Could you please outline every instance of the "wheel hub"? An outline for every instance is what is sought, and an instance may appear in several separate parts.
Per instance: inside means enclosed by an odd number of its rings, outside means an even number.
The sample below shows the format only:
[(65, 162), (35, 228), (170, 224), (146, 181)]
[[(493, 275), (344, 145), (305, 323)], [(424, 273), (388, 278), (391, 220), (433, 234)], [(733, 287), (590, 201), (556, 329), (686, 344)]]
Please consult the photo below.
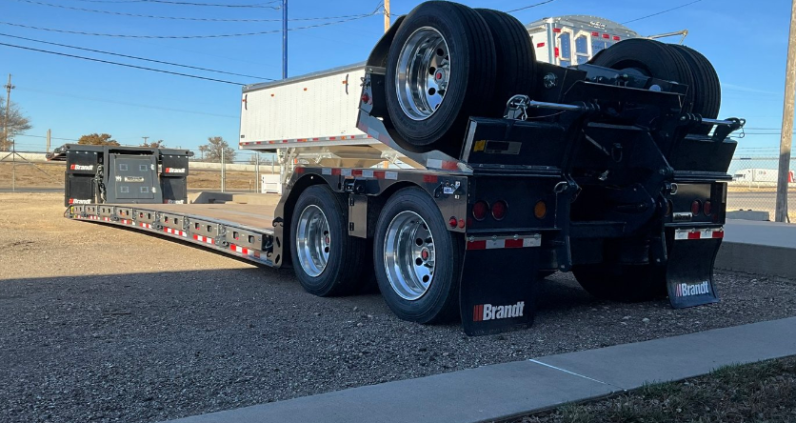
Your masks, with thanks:
[(388, 226), (383, 253), (385, 268), (390, 285), (396, 294), (407, 300), (413, 301), (419, 299), (427, 292), (433, 281), (435, 266), (435, 260), (434, 241), (427, 224), (423, 218), (413, 211), (404, 211), (395, 216)]
[(448, 84), (450, 80), (451, 68), (450, 57), (447, 42), (440, 32), (431, 27), (423, 27), (416, 30), (407, 40), (399, 57), (396, 72), (395, 88), (400, 106), (403, 112), (410, 118), (417, 121), (424, 120), (431, 116), (443, 102)]
[(331, 249), (331, 238), (328, 220), (322, 210), (318, 207), (314, 205), (310, 205), (303, 210), (298, 223), (296, 231), (296, 244), (299, 261), (302, 268), (309, 276), (316, 277), (320, 275), (324, 271), (327, 266)]

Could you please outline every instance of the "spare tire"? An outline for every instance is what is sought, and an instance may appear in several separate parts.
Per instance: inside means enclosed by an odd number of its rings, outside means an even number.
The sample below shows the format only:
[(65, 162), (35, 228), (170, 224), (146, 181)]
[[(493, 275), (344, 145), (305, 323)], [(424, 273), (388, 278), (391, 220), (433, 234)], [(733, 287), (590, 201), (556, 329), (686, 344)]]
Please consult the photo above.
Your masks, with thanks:
[[(721, 88), (718, 76), (714, 68), (707, 58), (697, 51), (685, 46), (677, 45), (669, 45), (668, 47), (683, 58), (690, 68), (694, 82), (693, 86), (694, 96), (694, 103), (692, 112), (699, 114), (703, 117), (713, 119), (717, 118), (719, 113), (721, 102)], [(701, 125), (693, 129), (694, 133), (708, 134), (712, 127), (708, 125)]]
[(388, 116), (398, 135), (395, 142), (410, 151), (421, 152), (439, 150), (455, 156), (459, 155), (468, 116), (482, 115), (493, 99), (494, 83), (496, 73), (494, 44), (488, 25), (473, 9), (452, 2), (432, 1), (421, 4), (408, 14), (397, 31), (388, 53), (385, 86)]
[(533, 97), (536, 82), (537, 66), (532, 41), (525, 26), (514, 17), (504, 12), (490, 9), (475, 9), (488, 25), (494, 41), (496, 58), (496, 78), (492, 105), (485, 116), (496, 117), (502, 117), (509, 99), (514, 95), (521, 94)]
[(683, 112), (691, 112), (694, 100), (694, 80), (691, 69), (686, 60), (667, 45), (653, 40), (645, 39), (629, 39), (620, 42), (598, 53), (590, 62), (594, 65), (632, 72), (637, 72), (645, 76), (679, 83), (687, 86), (688, 88), (683, 107)]

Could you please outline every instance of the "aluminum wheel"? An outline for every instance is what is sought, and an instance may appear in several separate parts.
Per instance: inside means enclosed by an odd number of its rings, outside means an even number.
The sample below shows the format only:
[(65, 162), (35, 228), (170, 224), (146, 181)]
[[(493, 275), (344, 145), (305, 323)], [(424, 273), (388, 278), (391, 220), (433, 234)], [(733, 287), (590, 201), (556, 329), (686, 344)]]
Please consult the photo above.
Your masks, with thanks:
[(310, 276), (315, 277), (319, 276), (325, 269), (329, 259), (331, 242), (331, 238), (328, 221), (326, 216), (320, 208), (314, 205), (310, 205), (303, 210), (298, 222), (296, 234), (296, 242), (298, 257), (303, 270)]
[(440, 32), (433, 28), (426, 26), (417, 29), (408, 39), (404, 45), (398, 60), (396, 72), (395, 87), (400, 106), (404, 113), (410, 118), (417, 121), (424, 120), (431, 116), (442, 103), (451, 76), (451, 66), (448, 46), (445, 39)]
[(411, 211), (403, 211), (394, 217), (388, 227), (383, 251), (385, 268), (388, 280), (394, 292), (404, 299), (412, 301), (419, 299), (427, 292), (433, 280), (435, 264), (435, 254), (433, 237), (424, 219), (416, 213)]

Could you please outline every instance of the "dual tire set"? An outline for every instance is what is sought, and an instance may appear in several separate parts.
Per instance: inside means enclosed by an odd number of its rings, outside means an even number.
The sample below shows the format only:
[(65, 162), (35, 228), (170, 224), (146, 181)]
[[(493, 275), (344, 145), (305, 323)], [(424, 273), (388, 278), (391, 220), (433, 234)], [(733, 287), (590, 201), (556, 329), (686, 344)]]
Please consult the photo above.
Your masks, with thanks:
[[(523, 94), (534, 98), (537, 89), (542, 89), (532, 40), (523, 24), (515, 18), (503, 12), (489, 9), (473, 9), (453, 2), (431, 1), (421, 4), (409, 13), (401, 23), (390, 46), (386, 63), (385, 96), (389, 120), (399, 136), (395, 140), (406, 150), (417, 152), (436, 150), (458, 157), (469, 116), (502, 117), (508, 100), (514, 95)], [(592, 59), (591, 64), (679, 83), (690, 87), (684, 99), (683, 112), (692, 112), (707, 118), (716, 118), (719, 111), (721, 94), (718, 76), (710, 63), (703, 55), (685, 46), (669, 45), (647, 39), (628, 39), (603, 50)], [(697, 133), (708, 134), (710, 126), (696, 128)]]
[(300, 196), (295, 206), (290, 231), (292, 261), (296, 276), (306, 291), (319, 296), (336, 296), (354, 294), (363, 290), (373, 280), (374, 270), (377, 284), (387, 304), (397, 316), (405, 320), (428, 323), (455, 319), (458, 314), (458, 288), (461, 254), (461, 239), (448, 231), (435, 203), (425, 191), (414, 187), (401, 189), (392, 195), (384, 205), (377, 220), (373, 240), (348, 236), (348, 208), (345, 195), (334, 193), (326, 184), (310, 186)]

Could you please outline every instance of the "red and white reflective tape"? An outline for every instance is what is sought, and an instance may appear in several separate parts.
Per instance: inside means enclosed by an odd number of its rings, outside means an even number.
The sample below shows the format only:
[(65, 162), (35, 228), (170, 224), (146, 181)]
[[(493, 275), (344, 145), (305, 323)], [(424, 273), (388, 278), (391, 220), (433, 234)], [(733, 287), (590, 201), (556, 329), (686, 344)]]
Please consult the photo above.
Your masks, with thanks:
[(120, 222), (121, 223), (127, 225), (134, 225), (134, 222), (130, 220), (125, 219), (121, 219)]
[(213, 245), (214, 244), (214, 240), (211, 238), (198, 235), (193, 235), (193, 239), (197, 241)]
[(390, 171), (370, 169), (354, 169), (332, 168), (322, 168), (321, 171), (323, 175), (336, 176), (340, 175), (357, 177), (378, 179), (397, 180), (399, 174), (395, 171)]
[(168, 228), (163, 228), (164, 233), (165, 232), (173, 235), (187, 237), (188, 235), (186, 232), (174, 229)]
[(275, 144), (298, 143), (317, 142), (340, 141), (345, 141), (355, 139), (370, 139), (370, 136), (363, 134), (357, 135), (349, 135), (337, 136), (319, 137), (307, 138), (287, 139), (271, 140), (242, 142), (239, 144), (244, 146), (255, 145), (264, 145), (262, 144), (271, 145)]
[(140, 227), (148, 229), (152, 229), (152, 225), (148, 223), (146, 223), (140, 222), (139, 225)]
[(723, 228), (691, 228), (687, 229), (676, 229), (674, 237), (675, 240), (688, 240), (711, 239), (722, 239), (724, 236), (724, 232)]
[(230, 244), (230, 250), (239, 254), (253, 257), (260, 258), (260, 254), (259, 251), (238, 246), (234, 244)]
[(467, 246), (467, 250), (478, 250), (501, 249), (509, 249), (539, 247), (541, 246), (541, 236), (537, 234), (532, 236), (514, 237), (498, 237), (478, 238), (472, 237), (468, 238)]

